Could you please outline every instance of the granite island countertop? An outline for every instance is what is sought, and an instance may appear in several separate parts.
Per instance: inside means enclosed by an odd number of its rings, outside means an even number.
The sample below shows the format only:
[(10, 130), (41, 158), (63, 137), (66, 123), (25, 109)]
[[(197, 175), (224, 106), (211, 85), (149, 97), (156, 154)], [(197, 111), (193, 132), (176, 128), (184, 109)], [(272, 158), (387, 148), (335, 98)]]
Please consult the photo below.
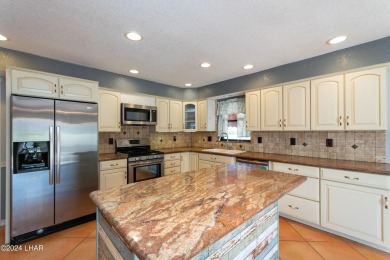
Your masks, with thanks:
[(172, 175), (102, 191), (94, 191), (90, 196), (97, 206), (99, 211), (129, 249), (141, 259), (152, 259), (191, 258), (263, 210), (287, 193), (305, 181), (306, 177), (233, 165), (228, 165)]

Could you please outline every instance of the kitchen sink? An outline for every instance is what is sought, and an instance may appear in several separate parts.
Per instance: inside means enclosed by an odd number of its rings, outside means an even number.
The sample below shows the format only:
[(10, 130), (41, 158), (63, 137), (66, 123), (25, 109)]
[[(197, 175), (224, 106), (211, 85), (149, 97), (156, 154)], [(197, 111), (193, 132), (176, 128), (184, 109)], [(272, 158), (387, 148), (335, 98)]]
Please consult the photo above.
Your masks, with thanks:
[(201, 151), (210, 152), (218, 153), (231, 154), (235, 154), (244, 153), (245, 151), (240, 150), (236, 150), (220, 149), (217, 148), (213, 149), (205, 149)]

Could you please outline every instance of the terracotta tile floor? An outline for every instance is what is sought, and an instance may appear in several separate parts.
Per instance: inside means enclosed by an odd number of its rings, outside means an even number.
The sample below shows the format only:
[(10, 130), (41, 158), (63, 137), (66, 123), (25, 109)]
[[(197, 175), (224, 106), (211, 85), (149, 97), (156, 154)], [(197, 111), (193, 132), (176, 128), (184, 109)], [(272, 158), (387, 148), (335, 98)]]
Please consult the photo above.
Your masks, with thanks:
[[(346, 259), (350, 260), (367, 259), (390, 259), (390, 254), (385, 253), (367, 246), (313, 228), (281, 217), (280, 222), (280, 260), (286, 260), (290, 259), (299, 260), (303, 260), (308, 259), (312, 260), (319, 259)], [(84, 260), (96, 258), (95, 250), (96, 248), (95, 221), (94, 221), (53, 234), (49, 235), (22, 245), (23, 249), (31, 245), (43, 245), (43, 251), (28, 251), (24, 250), (17, 252), (6, 252), (0, 251), (0, 260), (27, 259), (82, 259)], [(0, 245), (4, 245), (4, 227), (0, 227)]]

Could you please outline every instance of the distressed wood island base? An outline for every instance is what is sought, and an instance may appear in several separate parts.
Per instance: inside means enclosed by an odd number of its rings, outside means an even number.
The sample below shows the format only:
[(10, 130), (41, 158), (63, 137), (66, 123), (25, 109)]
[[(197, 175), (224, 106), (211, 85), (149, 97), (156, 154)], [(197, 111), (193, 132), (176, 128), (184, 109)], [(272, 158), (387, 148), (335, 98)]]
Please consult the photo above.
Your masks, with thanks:
[(232, 165), (168, 176), (144, 182), (132, 184), (104, 191), (92, 192), (91, 197), (97, 205), (98, 255), (99, 259), (255, 259), (278, 259), (278, 199), (291, 190), (305, 181), (305, 177)]

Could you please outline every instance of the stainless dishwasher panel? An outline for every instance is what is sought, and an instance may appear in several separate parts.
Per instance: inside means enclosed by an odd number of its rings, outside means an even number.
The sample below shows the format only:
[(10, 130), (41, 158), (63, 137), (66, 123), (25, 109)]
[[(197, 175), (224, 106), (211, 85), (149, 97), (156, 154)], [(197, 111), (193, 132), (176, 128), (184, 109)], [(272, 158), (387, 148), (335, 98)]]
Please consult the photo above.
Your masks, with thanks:
[(236, 164), (240, 164), (244, 165), (248, 167), (254, 168), (258, 168), (266, 170), (269, 170), (269, 162), (267, 161), (251, 159), (248, 159), (236, 158)]

